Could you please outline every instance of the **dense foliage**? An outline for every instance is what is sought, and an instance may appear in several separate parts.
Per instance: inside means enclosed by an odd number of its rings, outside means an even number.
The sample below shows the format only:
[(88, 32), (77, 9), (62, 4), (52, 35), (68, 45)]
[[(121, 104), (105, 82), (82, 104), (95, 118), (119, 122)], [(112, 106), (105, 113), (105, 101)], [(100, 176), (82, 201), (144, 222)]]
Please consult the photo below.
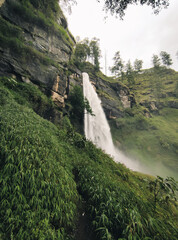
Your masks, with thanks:
[(88, 60), (92, 62), (94, 66), (95, 71), (98, 72), (100, 69), (100, 64), (99, 60), (101, 56), (101, 52), (99, 44), (99, 39), (95, 38), (94, 38), (90, 41), (87, 39), (82, 40), (84, 41), (79, 41), (76, 45), (74, 52), (73, 58), (73, 62), (79, 69), (83, 70), (84, 65), (85, 67), (86, 60)]
[(74, 120), (78, 120), (80, 124), (84, 125), (83, 124), (84, 116), (85, 112), (87, 114), (92, 114), (92, 110), (87, 99), (85, 97), (84, 99), (82, 88), (79, 86), (74, 86), (69, 96), (68, 102), (69, 101), (71, 105), (70, 113), (70, 117)]
[[(83, 211), (85, 211), (89, 222), (90, 230), (97, 239), (168, 239), (176, 239), (177, 233), (176, 226), (176, 210), (172, 204), (168, 205), (158, 201), (156, 211), (154, 205), (154, 195), (149, 190), (149, 182), (155, 179), (144, 175), (132, 172), (120, 164), (115, 163), (112, 159), (79, 134), (74, 131), (68, 119), (63, 119), (59, 128), (48, 121), (43, 119), (32, 110), (34, 102), (28, 98), (30, 92), (35, 93), (37, 98), (41, 95), (41, 101), (50, 101), (34, 86), (28, 85), (11, 78), (0, 78), (0, 129), (1, 133), (0, 144), (0, 184), (1, 188), (0, 197), (0, 236), (1, 240), (10, 239), (41, 239), (78, 239), (75, 230), (77, 226), (81, 203), (84, 203)], [(26, 94), (21, 95), (22, 91), (16, 91), (20, 86), (26, 89)]]
[(138, 4), (151, 6), (154, 10), (155, 13), (158, 13), (162, 7), (166, 7), (169, 6), (169, 1), (167, 0), (105, 0), (105, 6), (106, 10), (111, 12), (111, 14), (114, 14), (119, 15), (120, 18), (123, 19), (123, 17), (128, 6), (134, 4)]
[[(146, 5), (150, 6), (154, 9), (154, 13), (157, 15), (162, 8), (167, 8), (169, 5), (169, 0), (104, 0), (104, 8), (105, 10), (110, 12), (113, 15), (119, 16), (122, 20), (123, 18), (126, 10), (129, 5), (138, 4), (142, 5)], [(65, 4), (67, 4), (77, 3), (77, 0), (60, 0), (60, 2), (62, 2)]]

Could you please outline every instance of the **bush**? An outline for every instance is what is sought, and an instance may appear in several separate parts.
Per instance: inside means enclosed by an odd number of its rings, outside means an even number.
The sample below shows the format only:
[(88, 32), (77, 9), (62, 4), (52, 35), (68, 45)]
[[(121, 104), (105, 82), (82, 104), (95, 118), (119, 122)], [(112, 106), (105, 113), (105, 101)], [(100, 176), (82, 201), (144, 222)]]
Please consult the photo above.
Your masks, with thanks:
[(87, 99), (85, 98), (84, 97), (82, 90), (82, 88), (78, 86), (74, 86), (69, 96), (69, 100), (72, 106), (72, 108), (70, 114), (72, 118), (77, 120), (81, 123), (83, 123), (84, 115), (84, 114), (85, 109), (87, 113), (93, 115), (92, 110)]

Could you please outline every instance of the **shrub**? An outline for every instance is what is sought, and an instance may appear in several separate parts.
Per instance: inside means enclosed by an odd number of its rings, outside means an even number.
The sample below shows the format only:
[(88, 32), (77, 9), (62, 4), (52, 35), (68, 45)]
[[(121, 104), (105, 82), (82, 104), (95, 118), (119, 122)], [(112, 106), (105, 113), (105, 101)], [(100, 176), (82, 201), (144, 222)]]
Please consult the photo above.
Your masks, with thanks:
[(85, 109), (87, 113), (93, 115), (92, 110), (87, 99), (85, 97), (84, 99), (83, 93), (81, 87), (77, 86), (74, 86), (69, 96), (69, 100), (72, 106), (71, 113), (70, 113), (72, 118), (77, 120), (82, 123), (83, 122), (84, 114)]

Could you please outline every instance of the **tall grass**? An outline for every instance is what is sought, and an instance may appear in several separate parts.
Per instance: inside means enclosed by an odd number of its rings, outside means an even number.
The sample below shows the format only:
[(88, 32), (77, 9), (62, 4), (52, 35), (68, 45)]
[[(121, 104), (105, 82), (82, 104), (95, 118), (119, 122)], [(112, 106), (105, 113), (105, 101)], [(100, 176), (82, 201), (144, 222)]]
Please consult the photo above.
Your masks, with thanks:
[[(1, 189), (0, 194), (0, 236), (2, 240), (9, 239), (41, 239), (71, 239), (77, 239), (75, 232), (81, 201), (83, 202), (90, 225), (90, 229), (95, 235), (97, 240), (104, 239), (154, 239), (165, 240), (176, 239), (177, 233), (176, 226), (176, 211), (173, 205), (168, 206), (159, 202), (155, 212), (153, 195), (149, 190), (149, 177), (135, 173), (126, 168), (122, 164), (118, 164), (82, 136), (76, 133), (67, 118), (63, 119), (62, 125), (58, 127), (38, 115), (32, 110), (34, 102), (29, 102), (29, 93), (41, 95), (41, 101), (45, 101), (46, 97), (33, 86), (19, 83), (12, 79), (2, 78), (0, 82), (0, 182)], [(23, 85), (27, 89), (22, 98), (27, 101), (21, 105), (17, 96), (22, 93), (21, 89)]]

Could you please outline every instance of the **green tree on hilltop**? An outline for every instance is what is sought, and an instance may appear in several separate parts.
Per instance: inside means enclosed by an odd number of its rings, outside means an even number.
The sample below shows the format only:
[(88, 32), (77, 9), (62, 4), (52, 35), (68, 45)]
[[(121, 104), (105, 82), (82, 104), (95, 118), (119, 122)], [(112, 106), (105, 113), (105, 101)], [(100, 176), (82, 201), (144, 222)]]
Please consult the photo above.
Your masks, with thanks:
[(161, 64), (161, 60), (158, 55), (153, 54), (152, 59), (152, 61), (154, 68), (159, 68)]
[(140, 72), (141, 68), (142, 70), (143, 61), (141, 60), (136, 59), (134, 62), (134, 70), (138, 72)]
[(162, 62), (165, 66), (169, 67), (173, 64), (170, 54), (166, 53), (168, 52), (163, 51), (162, 50), (160, 54), (162, 61)]

